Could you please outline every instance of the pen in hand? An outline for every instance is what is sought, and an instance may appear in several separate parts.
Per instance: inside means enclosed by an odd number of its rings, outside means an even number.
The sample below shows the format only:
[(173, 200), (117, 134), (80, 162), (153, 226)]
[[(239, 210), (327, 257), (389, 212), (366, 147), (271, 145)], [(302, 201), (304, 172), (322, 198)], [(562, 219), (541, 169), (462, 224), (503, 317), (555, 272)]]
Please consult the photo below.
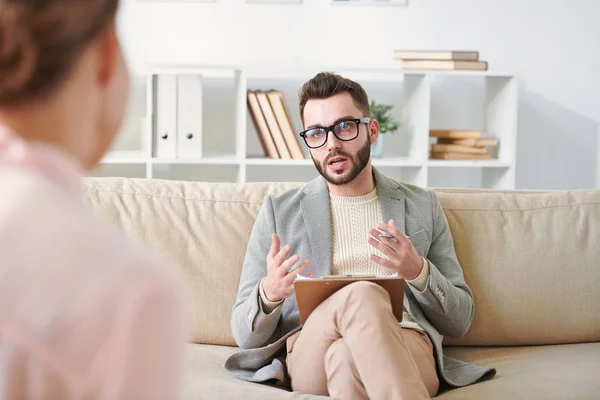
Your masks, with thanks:
[[(387, 232), (383, 232), (379, 234), (379, 237), (382, 238), (393, 239), (394, 237), (390, 234)], [(416, 233), (412, 235), (410, 236), (404, 234), (406, 238), (410, 240)], [(418, 233), (422, 231), (422, 230), (418, 232), (417, 233)]]
[[(380, 238), (385, 238), (390, 239), (395, 238), (392, 235), (387, 232), (384, 232), (380, 234), (379, 235)], [(407, 236), (405, 233), (405, 237), (409, 239), (410, 239), (410, 236)]]

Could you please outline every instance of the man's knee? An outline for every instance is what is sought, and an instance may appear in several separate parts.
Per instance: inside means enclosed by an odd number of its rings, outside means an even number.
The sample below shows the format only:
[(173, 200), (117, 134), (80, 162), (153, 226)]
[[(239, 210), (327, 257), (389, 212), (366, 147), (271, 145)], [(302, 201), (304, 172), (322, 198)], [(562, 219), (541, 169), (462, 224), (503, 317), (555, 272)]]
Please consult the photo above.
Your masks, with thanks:
[(339, 310), (342, 315), (348, 313), (352, 315), (359, 313), (374, 317), (391, 310), (390, 296), (386, 290), (380, 286), (374, 283), (366, 281), (359, 281), (346, 286), (339, 290), (323, 302), (318, 308), (320, 316), (331, 316), (332, 310)]
[(373, 300), (385, 300), (389, 301), (389, 294), (384, 288), (377, 284), (369, 281), (360, 281), (351, 284), (345, 287), (339, 291), (344, 296), (349, 298), (353, 298), (358, 300), (363, 304)]

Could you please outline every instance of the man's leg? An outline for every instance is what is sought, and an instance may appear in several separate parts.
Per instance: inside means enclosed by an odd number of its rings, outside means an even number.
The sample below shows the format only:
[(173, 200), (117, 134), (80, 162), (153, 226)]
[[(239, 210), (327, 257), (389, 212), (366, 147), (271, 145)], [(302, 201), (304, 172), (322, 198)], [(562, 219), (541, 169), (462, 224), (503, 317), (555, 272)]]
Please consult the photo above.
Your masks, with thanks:
[(438, 392), (440, 383), (437, 374), (433, 344), (425, 332), (418, 330), (406, 328), (402, 328), (402, 334), (419, 371), (419, 373), (426, 387), (430, 397), (434, 397)]
[[(378, 285), (368, 282), (357, 282), (342, 289), (322, 303), (311, 315), (300, 334), (289, 340), (287, 363), (293, 389), (300, 392), (336, 396), (340, 393), (345, 393), (344, 386), (354, 387), (361, 386), (371, 399), (410, 399), (429, 398), (429, 394), (401, 328), (393, 315), (388, 293)], [(351, 365), (345, 369), (338, 366), (345, 360)], [(343, 337), (343, 344), (339, 343), (327, 354), (333, 344)], [(353, 389), (354, 396), (360, 396), (361, 390)]]
[(327, 378), (329, 395), (334, 399), (363, 400), (368, 400), (369, 398), (358, 372), (353, 358), (350, 349), (342, 337), (332, 343), (325, 355), (325, 367)]
[[(329, 391), (329, 395), (335, 399), (369, 399), (357, 370), (349, 348), (342, 338), (332, 343), (325, 355), (325, 366)], [(401, 331), (406, 343), (413, 358), (430, 397), (434, 397), (439, 389), (439, 381), (436, 370), (433, 345), (426, 333), (419, 330), (402, 328)]]

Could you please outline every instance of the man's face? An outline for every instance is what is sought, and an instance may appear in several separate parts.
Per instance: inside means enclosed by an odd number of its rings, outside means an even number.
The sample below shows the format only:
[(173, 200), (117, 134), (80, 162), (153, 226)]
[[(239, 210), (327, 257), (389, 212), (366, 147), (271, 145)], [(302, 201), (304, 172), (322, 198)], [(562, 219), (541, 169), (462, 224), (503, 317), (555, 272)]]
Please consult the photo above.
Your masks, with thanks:
[[(358, 127), (358, 136), (352, 141), (340, 141), (332, 132), (328, 133), (327, 141), (322, 147), (310, 150), (311, 157), (319, 173), (330, 183), (336, 185), (343, 185), (353, 181), (366, 167), (370, 158), (370, 147), (371, 143), (370, 124), (360, 123)], [(326, 99), (312, 99), (307, 102), (304, 109), (304, 121), (305, 129), (316, 127), (326, 127), (348, 119), (355, 119), (364, 117), (363, 112), (358, 109), (349, 93), (344, 92)]]

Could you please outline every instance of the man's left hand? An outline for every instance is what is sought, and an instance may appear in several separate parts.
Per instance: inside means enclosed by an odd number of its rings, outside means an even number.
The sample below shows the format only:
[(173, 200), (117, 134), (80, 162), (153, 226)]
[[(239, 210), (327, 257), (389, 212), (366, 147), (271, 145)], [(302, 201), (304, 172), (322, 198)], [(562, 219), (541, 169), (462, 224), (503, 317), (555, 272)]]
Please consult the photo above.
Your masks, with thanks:
[[(381, 223), (377, 225), (377, 229), (370, 229), (369, 234), (368, 243), (389, 258), (387, 259), (378, 256), (374, 254), (370, 254), (370, 259), (376, 263), (387, 268), (408, 280), (413, 280), (419, 276), (423, 267), (423, 261), (417, 252), (409, 238), (402, 232), (398, 229), (393, 220), (391, 220), (386, 224)], [(386, 232), (390, 234), (392, 238), (379, 237), (382, 232)]]

